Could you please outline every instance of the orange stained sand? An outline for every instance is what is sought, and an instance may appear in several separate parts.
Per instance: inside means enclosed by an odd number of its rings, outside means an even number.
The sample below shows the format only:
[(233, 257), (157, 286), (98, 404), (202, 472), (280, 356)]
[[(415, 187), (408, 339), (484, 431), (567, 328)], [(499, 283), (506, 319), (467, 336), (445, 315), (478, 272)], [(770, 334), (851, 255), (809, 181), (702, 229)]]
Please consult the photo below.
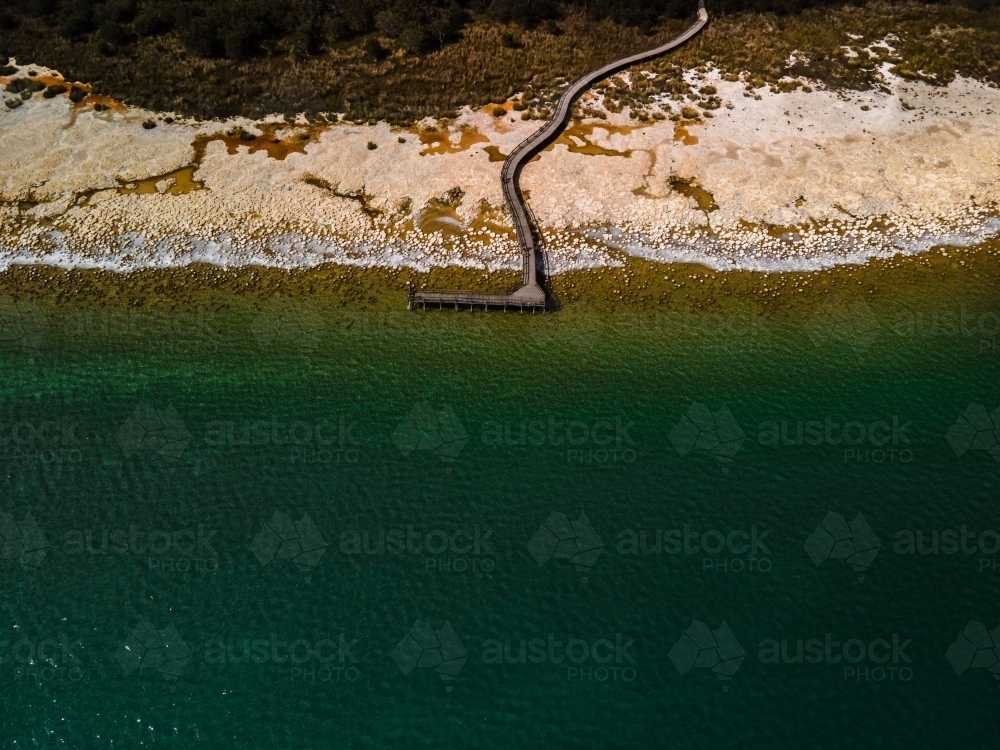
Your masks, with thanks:
[(438, 232), (445, 236), (452, 236), (465, 234), (465, 227), (454, 208), (435, 200), (431, 200), (420, 214), (418, 219), (420, 231), (426, 234)]
[[(261, 128), (261, 134), (250, 140), (243, 140), (240, 133), (213, 133), (209, 135), (200, 135), (194, 139), (194, 163), (200, 164), (205, 155), (205, 150), (212, 141), (221, 141), (226, 144), (226, 152), (231, 156), (238, 154), (241, 146), (246, 146), (248, 153), (254, 154), (261, 150), (272, 158), (281, 161), (290, 154), (306, 154), (306, 148), (326, 126), (320, 125), (311, 125), (307, 128), (280, 128), (276, 125), (266, 125)], [(303, 134), (310, 137), (302, 138)], [(280, 132), (285, 129), (289, 132)]]
[(500, 152), (499, 147), (495, 145), (491, 145), (484, 148), (483, 150), (488, 154), (490, 162), (502, 162), (507, 159), (507, 155)]
[(127, 111), (127, 107), (124, 103), (107, 96), (102, 95), (88, 94), (80, 103), (75, 106), (78, 108), (92, 108), (97, 104), (101, 104), (107, 107), (109, 111), (118, 112), (123, 112)]
[(147, 178), (143, 180), (129, 181), (119, 180), (123, 184), (116, 190), (120, 194), (131, 194), (146, 195), (158, 193), (157, 184), (165, 180), (173, 180), (173, 184), (163, 191), (164, 194), (177, 195), (186, 194), (194, 190), (205, 189), (204, 183), (193, 178), (196, 166), (191, 165), (162, 175)]
[(696, 136), (690, 135), (686, 128), (677, 125), (674, 132), (674, 141), (682, 141), (684, 145), (694, 145), (698, 143), (698, 139)]
[(695, 200), (699, 210), (709, 212), (717, 210), (718, 206), (715, 202), (713, 195), (702, 187), (695, 180), (677, 177), (672, 177), (669, 181), (671, 188), (680, 194)]
[(458, 144), (452, 143), (450, 139), (451, 134), (446, 131), (432, 131), (419, 134), (420, 141), (427, 147), (419, 155), (435, 155), (457, 153), (465, 151), (475, 144), (490, 141), (487, 137), (474, 128), (464, 128), (460, 130), (461, 136)]
[(244, 140), (239, 132), (222, 132), (197, 136), (192, 144), (195, 150), (194, 164), (200, 163), (203, 157), (208, 143), (215, 141), (221, 141), (226, 144), (228, 155), (238, 155), (240, 147), (247, 147), (249, 155), (263, 150), (268, 157), (283, 161), (290, 153), (306, 154), (306, 148), (327, 126), (320, 124), (313, 124), (307, 127), (291, 127), (283, 128), (276, 125), (266, 125), (261, 128), (262, 133), (251, 140)]
[[(592, 155), (631, 157), (632, 149), (620, 151), (599, 146), (592, 142), (592, 138), (596, 129), (606, 131), (608, 137), (615, 134), (627, 135), (637, 128), (629, 126), (621, 126), (593, 123), (574, 123), (564, 131), (551, 147), (558, 143), (566, 146), (570, 152)], [(578, 144), (577, 140), (583, 141), (583, 145)]]

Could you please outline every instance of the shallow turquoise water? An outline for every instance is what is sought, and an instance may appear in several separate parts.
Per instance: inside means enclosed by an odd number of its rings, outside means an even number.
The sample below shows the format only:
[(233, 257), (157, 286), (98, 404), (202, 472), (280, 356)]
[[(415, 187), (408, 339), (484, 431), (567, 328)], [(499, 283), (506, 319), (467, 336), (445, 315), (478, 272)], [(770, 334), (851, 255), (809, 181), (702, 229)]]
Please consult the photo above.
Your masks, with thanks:
[[(911, 747), (992, 745), (999, 725), (989, 641), (970, 652), (958, 636), (1000, 624), (998, 477), (987, 432), (949, 431), (971, 404), (1000, 406), (992, 299), (937, 303), (871, 302), (871, 317), (761, 318), (743, 309), (724, 314), (510, 316), (328, 313), (308, 305), (172, 314), (46, 311), (41, 324), (7, 337), (0, 365), (4, 560), (0, 558), (0, 736), (9, 747), (547, 747)], [(928, 548), (933, 530), (972, 533), (955, 555)], [(906, 554), (900, 540), (919, 531), (927, 553)], [(938, 323), (964, 308), (966, 321), (956, 328)]]

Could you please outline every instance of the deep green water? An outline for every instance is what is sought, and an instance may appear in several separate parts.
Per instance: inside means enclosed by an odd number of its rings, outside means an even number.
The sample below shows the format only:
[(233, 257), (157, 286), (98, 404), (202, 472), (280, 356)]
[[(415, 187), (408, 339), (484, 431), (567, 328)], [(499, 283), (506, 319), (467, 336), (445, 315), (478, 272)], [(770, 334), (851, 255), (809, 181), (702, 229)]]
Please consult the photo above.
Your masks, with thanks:
[[(7, 331), (0, 367), (4, 555), (0, 563), (0, 735), (4, 747), (324, 748), (329, 747), (988, 747), (996, 744), (1000, 697), (987, 635), (974, 664), (959, 674), (945, 654), (971, 621), (1000, 624), (999, 462), (978, 446), (958, 455), (944, 436), (969, 405), (1000, 406), (995, 296), (972, 292), (964, 298), (874, 297), (866, 310), (832, 306), (818, 318), (763, 318), (739, 309), (717, 314), (517, 315), (325, 313), (307, 305), (166, 314), (37, 309)], [(878, 548), (859, 570), (819, 548), (817, 566), (804, 546), (830, 512), (865, 522), (838, 549)], [(696, 403), (719, 415), (733, 457), (726, 461), (674, 430)], [(733, 634), (723, 645), (731, 680), (713, 673), (711, 642), (690, 670), (677, 644), (695, 621)], [(899, 534), (963, 529), (973, 534), (956, 554), (900, 554)], [(554, 512), (589, 519), (561, 549), (583, 550), (579, 567), (544, 545), (539, 529)], [(287, 513), (313, 553), (295, 561), (257, 537)], [(419, 620), (443, 634), (445, 665), (436, 671), (435, 650), (393, 652)], [(837, 642), (816, 663), (795, 661), (797, 639)], [(119, 649), (131, 634), (154, 644), (141, 660)], [(436, 414), (422, 434), (406, 420), (420, 403)], [(393, 530), (412, 531), (411, 551), (392, 552)], [(789, 439), (814, 419), (801, 444), (781, 445), (781, 422)], [(244, 639), (267, 641), (250, 659), (240, 660)], [(786, 660), (771, 664), (768, 639), (785, 644)], [(520, 664), (521, 639), (544, 643)], [(350, 546), (365, 531), (370, 554)]]

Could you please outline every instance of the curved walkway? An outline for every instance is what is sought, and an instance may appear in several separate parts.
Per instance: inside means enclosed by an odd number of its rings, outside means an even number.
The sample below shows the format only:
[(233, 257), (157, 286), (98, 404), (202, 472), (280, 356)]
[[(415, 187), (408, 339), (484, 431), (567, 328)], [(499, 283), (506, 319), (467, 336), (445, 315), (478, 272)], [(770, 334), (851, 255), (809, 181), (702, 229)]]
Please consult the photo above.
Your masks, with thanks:
[(524, 257), (524, 275), (522, 285), (507, 295), (479, 295), (469, 292), (432, 292), (412, 293), (409, 298), (410, 304), (417, 303), (468, 305), (527, 307), (544, 307), (546, 295), (539, 281), (541, 254), (540, 236), (519, 188), (519, 178), (524, 165), (559, 136), (571, 117), (573, 102), (596, 82), (636, 64), (658, 56), (678, 47), (694, 37), (707, 24), (708, 16), (703, 0), (698, 1), (698, 17), (695, 23), (678, 36), (659, 46), (613, 62), (586, 74), (571, 84), (557, 101), (554, 114), (546, 124), (518, 145), (504, 162), (501, 173), (501, 183), (505, 199), (513, 218), (514, 225)]

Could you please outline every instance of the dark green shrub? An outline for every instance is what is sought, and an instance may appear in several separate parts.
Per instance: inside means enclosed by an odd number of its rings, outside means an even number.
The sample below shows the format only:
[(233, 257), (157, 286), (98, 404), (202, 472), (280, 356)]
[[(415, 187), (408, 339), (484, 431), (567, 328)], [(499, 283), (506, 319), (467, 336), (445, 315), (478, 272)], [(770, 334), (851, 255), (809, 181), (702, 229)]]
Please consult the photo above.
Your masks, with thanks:
[(175, 19), (172, 7), (161, 3), (151, 3), (147, 2), (137, 15), (133, 24), (133, 28), (138, 35), (143, 37), (159, 35), (171, 31), (175, 26)]
[(15, 78), (6, 85), (5, 90), (10, 93), (19, 94), (24, 92), (33, 93), (45, 89), (45, 84), (30, 78)]
[(523, 46), (518, 38), (510, 32), (502, 32), (500, 39), (501, 45), (506, 48), (513, 49), (521, 48)]
[(388, 52), (375, 37), (369, 37), (365, 39), (362, 48), (367, 56), (376, 61), (384, 59), (388, 53)]
[(18, 28), (20, 24), (20, 20), (6, 9), (0, 9), (0, 30), (13, 30)]
[(99, 40), (105, 42), (114, 47), (124, 46), (127, 41), (127, 33), (120, 23), (109, 21), (101, 26), (97, 33)]
[(412, 54), (418, 54), (427, 50), (430, 45), (431, 39), (427, 29), (415, 22), (411, 22), (404, 29), (399, 37), (400, 44), (405, 51)]

